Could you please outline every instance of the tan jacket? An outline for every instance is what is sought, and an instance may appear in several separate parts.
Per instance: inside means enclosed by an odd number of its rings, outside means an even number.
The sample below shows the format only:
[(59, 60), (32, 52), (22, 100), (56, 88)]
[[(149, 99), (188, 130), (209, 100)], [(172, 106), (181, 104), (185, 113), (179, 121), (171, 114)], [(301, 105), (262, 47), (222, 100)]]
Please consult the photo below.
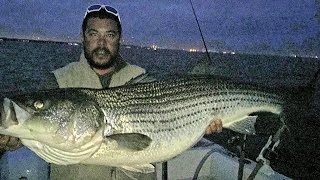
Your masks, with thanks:
[[(87, 62), (83, 52), (80, 57), (80, 62), (73, 62), (65, 66), (54, 71), (53, 72), (57, 80), (58, 84), (60, 88), (75, 87), (90, 88), (101, 89), (102, 87), (101, 83), (98, 76), (90, 66)], [(109, 87), (121, 86), (125, 84), (131, 80), (141, 75), (146, 73), (145, 69), (142, 68), (135, 65), (132, 65), (128, 63), (125, 63), (125, 66), (118, 71), (113, 73)]]

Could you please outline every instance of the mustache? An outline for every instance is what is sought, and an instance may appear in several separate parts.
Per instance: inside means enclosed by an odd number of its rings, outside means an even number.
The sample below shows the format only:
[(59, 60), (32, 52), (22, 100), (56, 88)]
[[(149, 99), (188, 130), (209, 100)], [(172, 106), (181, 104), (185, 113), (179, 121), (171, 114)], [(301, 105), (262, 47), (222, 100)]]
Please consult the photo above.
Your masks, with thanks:
[(91, 52), (94, 54), (94, 53), (98, 53), (102, 51), (106, 54), (110, 54), (110, 52), (107, 48), (103, 47), (99, 47), (95, 49)]

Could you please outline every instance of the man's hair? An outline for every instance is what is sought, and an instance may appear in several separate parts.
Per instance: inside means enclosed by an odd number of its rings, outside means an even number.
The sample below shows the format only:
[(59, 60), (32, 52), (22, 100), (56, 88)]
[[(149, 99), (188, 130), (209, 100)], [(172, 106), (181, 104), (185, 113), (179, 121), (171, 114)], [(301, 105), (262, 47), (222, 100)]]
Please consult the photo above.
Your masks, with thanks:
[(121, 24), (118, 17), (112, 14), (107, 12), (103, 7), (101, 10), (88, 13), (84, 19), (82, 24), (82, 28), (83, 36), (87, 27), (88, 20), (91, 18), (93, 18), (97, 17), (101, 19), (110, 19), (114, 20), (117, 24), (117, 25), (119, 32), (120, 36), (122, 32), (122, 29)]

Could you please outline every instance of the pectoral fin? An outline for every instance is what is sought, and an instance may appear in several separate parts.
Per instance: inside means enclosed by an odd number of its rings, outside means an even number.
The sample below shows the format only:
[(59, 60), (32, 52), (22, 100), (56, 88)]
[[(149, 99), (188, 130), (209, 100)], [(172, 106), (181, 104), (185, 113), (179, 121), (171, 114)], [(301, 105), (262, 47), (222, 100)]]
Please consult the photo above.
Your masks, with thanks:
[(255, 131), (255, 127), (254, 125), (256, 121), (257, 116), (243, 116), (245, 117), (240, 118), (235, 122), (229, 125), (228, 128), (232, 130), (243, 134), (247, 134), (251, 135), (256, 133)]
[(106, 137), (115, 140), (120, 148), (123, 148), (138, 151), (142, 150), (148, 147), (150, 144), (152, 140), (151, 138), (145, 135), (137, 133), (126, 133), (122, 134), (114, 134)]
[(143, 164), (143, 165), (128, 166), (124, 166), (120, 167), (122, 168), (129, 171), (144, 173), (151, 173), (155, 172), (155, 167), (151, 164)]

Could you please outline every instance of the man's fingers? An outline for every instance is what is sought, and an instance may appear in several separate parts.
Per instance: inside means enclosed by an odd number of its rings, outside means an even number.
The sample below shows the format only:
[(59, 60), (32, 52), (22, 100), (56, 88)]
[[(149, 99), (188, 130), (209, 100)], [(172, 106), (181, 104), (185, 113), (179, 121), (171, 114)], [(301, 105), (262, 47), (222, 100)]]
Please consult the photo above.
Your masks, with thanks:
[(22, 145), (20, 140), (18, 138), (14, 137), (10, 137), (8, 142), (7, 143), (7, 148), (6, 146), (7, 150), (13, 150), (18, 149)]
[(222, 130), (222, 123), (221, 119), (216, 120), (214, 121), (216, 125), (217, 131), (217, 132), (221, 132)]
[(215, 121), (213, 122), (208, 126), (206, 130), (206, 134), (210, 134), (216, 132), (217, 131), (217, 127), (216, 126)]
[(1, 149), (6, 147), (7, 142), (9, 141), (9, 136), (4, 135), (0, 135), (0, 147)]
[(205, 132), (205, 134), (211, 134), (215, 132), (221, 132), (222, 130), (222, 121), (219, 119), (217, 119), (213, 121), (212, 122), (207, 128)]
[(14, 150), (18, 148), (22, 145), (19, 139), (15, 137), (12, 137), (4, 135), (0, 135), (0, 149), (10, 150)]

